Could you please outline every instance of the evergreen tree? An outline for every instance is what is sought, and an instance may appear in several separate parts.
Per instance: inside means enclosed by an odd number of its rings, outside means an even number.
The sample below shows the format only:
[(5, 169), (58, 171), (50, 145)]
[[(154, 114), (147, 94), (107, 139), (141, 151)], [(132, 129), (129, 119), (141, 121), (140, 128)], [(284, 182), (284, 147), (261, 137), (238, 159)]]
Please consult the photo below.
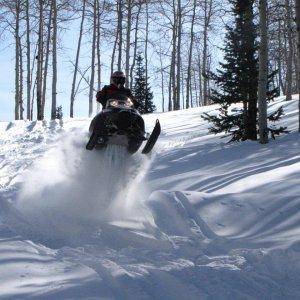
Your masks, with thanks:
[(142, 55), (139, 53), (137, 57), (137, 64), (135, 78), (134, 88), (133, 92), (137, 101), (141, 104), (140, 105), (138, 109), (142, 114), (155, 112), (156, 108), (153, 102), (153, 94), (151, 91), (148, 80), (146, 80), (146, 74), (145, 67), (144, 67)]
[[(222, 69), (218, 69), (216, 74), (209, 74), (215, 83), (217, 88), (212, 90), (211, 95), (211, 101), (216, 104), (220, 104), (219, 116), (214, 115), (204, 114), (203, 118), (213, 123), (214, 126), (209, 130), (214, 133), (218, 133), (222, 132), (229, 133), (232, 137), (231, 141), (256, 140), (257, 138), (257, 107), (258, 79), (257, 30), (254, 21), (253, 4), (255, 0), (231, 0), (232, 10), (235, 17), (233, 27), (227, 26), (226, 43), (224, 50), (224, 63), (220, 63)], [(269, 98), (273, 98), (277, 94), (278, 90), (274, 88), (268, 91)], [(230, 104), (242, 103), (241, 107), (230, 111)], [(269, 87), (271, 87), (275, 73), (269, 75)]]
[(60, 121), (63, 117), (62, 105), (61, 107), (61, 105), (57, 107), (56, 106), (55, 119), (60, 119)]

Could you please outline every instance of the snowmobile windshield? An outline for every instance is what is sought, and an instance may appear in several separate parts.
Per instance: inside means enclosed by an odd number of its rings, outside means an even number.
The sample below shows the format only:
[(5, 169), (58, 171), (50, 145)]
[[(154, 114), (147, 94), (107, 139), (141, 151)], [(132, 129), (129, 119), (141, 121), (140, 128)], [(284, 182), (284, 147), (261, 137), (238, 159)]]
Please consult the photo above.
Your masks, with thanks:
[(107, 107), (120, 108), (125, 108), (129, 109), (134, 107), (134, 105), (130, 98), (126, 98), (122, 99), (109, 99), (107, 105)]

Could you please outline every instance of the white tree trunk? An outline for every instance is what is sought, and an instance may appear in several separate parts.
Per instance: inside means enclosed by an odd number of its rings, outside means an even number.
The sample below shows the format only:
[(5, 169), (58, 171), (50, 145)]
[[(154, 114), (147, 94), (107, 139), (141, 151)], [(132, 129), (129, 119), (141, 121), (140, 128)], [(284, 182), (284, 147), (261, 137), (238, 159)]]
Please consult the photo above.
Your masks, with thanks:
[(32, 122), (33, 118), (33, 112), (34, 106), (35, 92), (37, 84), (37, 78), (35, 74), (34, 75), (34, 71), (37, 61), (38, 46), (38, 42), (36, 42), (35, 49), (34, 53), (32, 57), (33, 61), (32, 59), (30, 74), (31, 72), (30, 79), (31, 84), (32, 90), (31, 88), (30, 113), (30, 119)]
[(75, 89), (77, 77), (79, 61), (80, 52), (81, 48), (81, 44), (83, 32), (85, 16), (86, 4), (86, 0), (83, 0), (82, 14), (81, 19), (79, 34), (77, 46), (76, 56), (75, 60), (73, 77), (71, 90), (70, 103), (70, 117), (73, 118), (74, 116), (74, 111), (75, 93)]
[(21, 42), (21, 38), (19, 36), (19, 59), (20, 63), (19, 70), (20, 75), (19, 92), (19, 109), (20, 119), (23, 120), (24, 118), (23, 114), (24, 110), (23, 103), (23, 71), (24, 73), (23, 66), (23, 51)]
[(193, 11), (191, 23), (190, 40), (189, 52), (188, 59), (188, 65), (186, 85), (186, 108), (189, 108), (190, 106), (190, 98), (191, 80), (191, 72), (192, 62), (193, 52), (194, 36), (194, 32), (195, 14), (196, 10), (197, 0), (194, 0), (193, 7)]
[(178, 15), (177, 20), (178, 18), (178, 22), (177, 37), (178, 35), (177, 44), (177, 60), (176, 89), (176, 96), (175, 101), (176, 105), (174, 105), (174, 109), (176, 110), (180, 109), (180, 105), (181, 85), (181, 50), (182, 30), (182, 11), (181, 0), (178, 0), (178, 8), (177, 13)]
[(129, 67), (130, 59), (130, 51), (131, 45), (130, 43), (131, 37), (132, 11), (132, 0), (127, 0), (127, 19), (126, 38), (126, 53), (125, 66), (126, 80), (125, 85), (128, 89), (129, 85), (129, 71), (130, 65)]
[[(148, 52), (149, 34), (149, 10), (148, 1), (146, 1), (146, 29), (145, 46), (145, 71), (146, 89), (148, 86)], [(148, 111), (148, 101), (146, 98), (145, 105), (145, 110)]]
[(26, 1), (26, 50), (27, 70), (27, 81), (26, 79), (27, 86), (26, 84), (27, 89), (26, 93), (27, 99), (27, 107), (26, 105), (27, 119), (30, 120), (31, 118), (31, 70), (31, 50), (30, 31), (30, 24), (29, 5), (30, 5), (29, 1), (30, 0)]
[(120, 0), (118, 0), (118, 2), (116, 4), (117, 15), (118, 23), (115, 34), (115, 39), (113, 48), (112, 52), (111, 63), (111, 75), (114, 71), (115, 61), (116, 52), (118, 44), (119, 38), (119, 30), (120, 22), (119, 20), (120, 16), (119, 9), (120, 11), (119, 5), (120, 7)]
[(204, 22), (203, 43), (203, 53), (202, 60), (203, 58), (202, 64), (203, 70), (202, 68), (203, 82), (203, 101), (204, 105), (208, 105), (208, 93), (209, 95), (208, 88), (208, 80), (207, 76), (208, 70), (207, 66), (208, 54), (208, 30), (211, 22), (212, 6), (212, 0), (205, 0), (204, 7), (204, 11), (205, 17)]
[(20, 116), (20, 58), (19, 54), (20, 42), (19, 36), (20, 26), (20, 1), (18, 0), (15, 3), (15, 120), (19, 120)]
[(53, 74), (52, 83), (52, 97), (51, 114), (51, 118), (53, 121), (56, 117), (57, 97), (57, 4), (56, 0), (52, 0), (53, 20), (53, 36), (52, 63), (53, 71), (52, 69)]
[(169, 106), (168, 104), (169, 111), (174, 109), (175, 108), (176, 102), (176, 60), (177, 40), (177, 20), (176, 5), (174, 0), (173, 1), (173, 14), (172, 35), (172, 48), (171, 59), (169, 89)]
[(200, 107), (201, 106), (203, 105), (203, 88), (202, 71), (202, 63), (200, 51), (198, 50), (197, 60), (198, 64), (198, 72), (199, 80), (198, 78), (199, 84), (198, 82), (199, 88), (199, 97), (198, 101)]
[(114, 71), (115, 57), (115, 55), (118, 41), (118, 31), (117, 29), (116, 34), (114, 44), (112, 52), (111, 63), (111, 75)]
[(165, 97), (164, 93), (165, 89), (164, 74), (163, 64), (162, 51), (161, 42), (160, 44), (159, 59), (160, 63), (160, 67), (161, 83), (161, 89), (162, 105), (162, 112), (166, 111), (165, 110)]
[[(198, 93), (197, 86), (196, 75), (196, 71), (194, 68), (193, 72), (194, 86), (195, 96), (196, 102), (196, 106), (200, 106), (199, 103)], [(192, 90), (192, 84), (191, 87), (191, 100), (192, 98), (192, 92), (193, 88)]]
[(297, 65), (298, 81), (298, 89), (299, 105), (299, 133), (300, 131), (300, 2), (299, 0), (295, 0), (296, 12), (296, 18), (297, 36), (297, 53), (298, 61)]
[[(97, 34), (96, 45), (97, 63), (97, 90), (99, 91), (101, 87), (101, 53), (100, 48), (101, 44), (100, 41), (101, 34), (100, 25), (100, 19), (101, 17), (99, 0), (97, 0)], [(97, 104), (97, 113), (99, 112), (101, 107), (99, 106), (101, 105), (98, 101)]]
[(123, 2), (122, 0), (118, 0), (118, 39), (118, 70), (121, 71), (122, 65), (122, 52), (123, 34), (123, 24), (122, 26), (123, 20)]
[[(282, 69), (282, 58), (280, 54), (279, 53), (277, 62), (278, 64), (278, 75), (279, 83), (280, 93), (281, 91), (284, 95), (285, 93), (285, 86), (283, 82)], [(278, 42), (278, 48), (281, 49), (282, 49), (282, 27), (281, 23), (282, 21), (280, 18), (278, 21), (278, 32), (277, 36)]]
[(43, 0), (39, 0), (39, 21), (38, 38), (38, 42), (37, 63), (37, 67), (36, 86), (36, 90), (37, 112), (37, 119), (39, 120), (43, 120), (44, 118), (44, 114), (42, 102), (42, 86), (43, 58), (43, 32), (44, 34), (43, 25), (44, 21), (43, 10), (44, 1)]
[(138, 5), (138, 9), (136, 19), (135, 25), (134, 44), (134, 48), (133, 59), (130, 70), (130, 89), (134, 88), (133, 87), (133, 84), (134, 78), (133, 74), (135, 66), (137, 51), (138, 47), (138, 40), (139, 22), (139, 18), (142, 6), (140, 2)]
[(286, 100), (291, 100), (292, 96), (292, 76), (293, 72), (292, 68), (293, 60), (293, 50), (292, 29), (292, 14), (291, 9), (290, 0), (285, 0), (285, 5), (287, 16), (286, 22), (287, 30), (288, 51), (287, 60), (286, 82)]
[(89, 116), (90, 118), (93, 113), (93, 103), (94, 87), (95, 67), (95, 50), (96, 46), (97, 24), (97, 2), (98, 1), (94, 0), (93, 7), (93, 29), (92, 48), (91, 67), (91, 74), (89, 86)]
[(47, 26), (47, 36), (46, 45), (45, 60), (43, 74), (42, 101), (42, 109), (44, 112), (45, 107), (46, 97), (47, 81), (48, 73), (49, 60), (50, 52), (51, 34), (52, 16), (53, 16), (52, 3), (50, 6), (48, 23)]

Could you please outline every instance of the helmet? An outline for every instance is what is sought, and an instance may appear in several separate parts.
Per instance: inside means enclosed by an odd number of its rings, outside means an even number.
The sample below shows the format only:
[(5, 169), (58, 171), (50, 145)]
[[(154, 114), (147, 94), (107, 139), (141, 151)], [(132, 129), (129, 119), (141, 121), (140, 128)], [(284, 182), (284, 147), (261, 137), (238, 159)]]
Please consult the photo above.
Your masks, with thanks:
[(111, 83), (112, 83), (118, 86), (121, 85), (123, 86), (125, 83), (126, 79), (125, 74), (121, 71), (115, 71), (111, 76)]

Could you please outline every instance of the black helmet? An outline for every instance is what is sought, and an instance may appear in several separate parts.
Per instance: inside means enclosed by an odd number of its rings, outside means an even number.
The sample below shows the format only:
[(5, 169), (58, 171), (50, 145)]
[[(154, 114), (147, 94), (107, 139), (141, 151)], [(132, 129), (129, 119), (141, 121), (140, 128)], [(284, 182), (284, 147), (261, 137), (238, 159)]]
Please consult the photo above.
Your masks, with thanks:
[(115, 71), (111, 76), (111, 83), (112, 83), (118, 86), (121, 85), (123, 86), (125, 83), (126, 79), (125, 74), (121, 71)]

